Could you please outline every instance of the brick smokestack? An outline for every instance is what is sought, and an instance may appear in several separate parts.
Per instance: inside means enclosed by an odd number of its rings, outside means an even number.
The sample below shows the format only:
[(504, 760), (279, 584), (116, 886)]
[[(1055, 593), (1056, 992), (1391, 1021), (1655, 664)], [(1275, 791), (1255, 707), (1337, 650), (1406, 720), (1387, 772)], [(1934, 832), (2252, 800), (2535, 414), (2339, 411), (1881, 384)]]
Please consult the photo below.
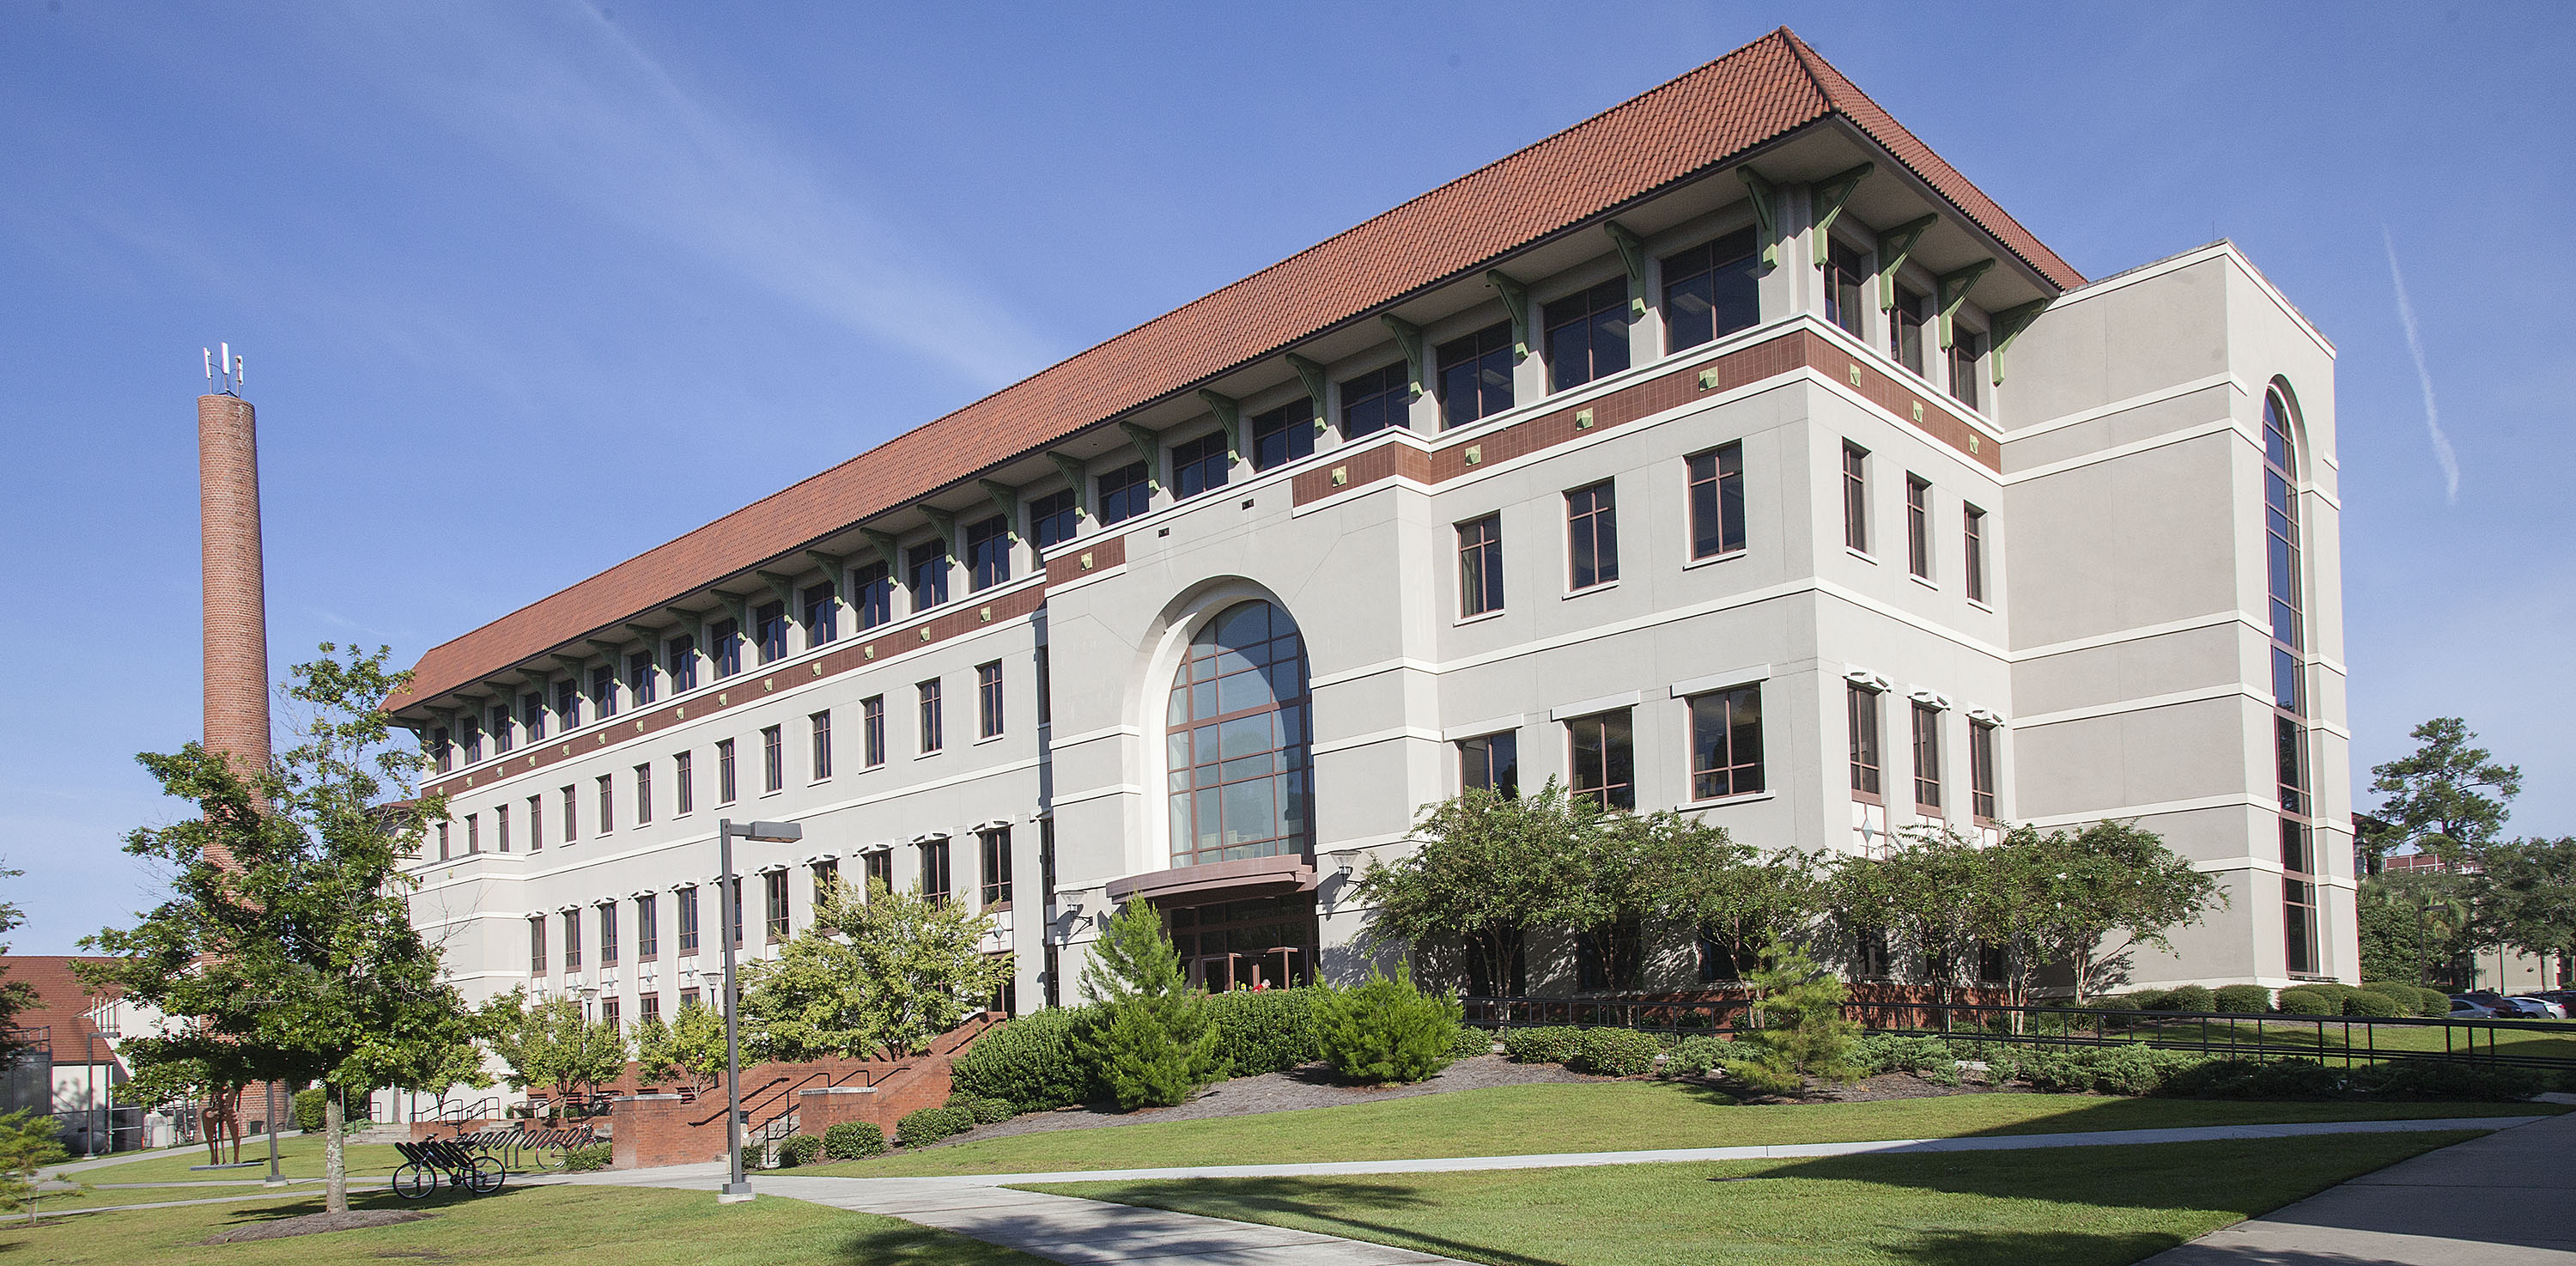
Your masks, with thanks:
[(200, 451), (203, 600), (204, 747), (229, 754), (236, 769), (263, 768), (271, 757), (268, 666), (265, 633), (263, 556), (254, 410), (248, 402), (229, 394), (210, 394), (197, 398)]

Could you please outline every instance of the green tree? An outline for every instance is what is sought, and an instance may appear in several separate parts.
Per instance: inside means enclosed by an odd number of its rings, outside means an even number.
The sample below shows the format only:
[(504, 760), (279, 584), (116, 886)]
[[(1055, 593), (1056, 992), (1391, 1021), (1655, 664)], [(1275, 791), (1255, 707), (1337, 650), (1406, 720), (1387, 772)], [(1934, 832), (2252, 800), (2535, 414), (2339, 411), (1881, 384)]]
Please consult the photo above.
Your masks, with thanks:
[(1588, 798), (1577, 798), (1570, 818), (1578, 877), (1556, 902), (1554, 918), (1587, 935), (1581, 942), (1598, 976), (1616, 988), (1637, 988), (1642, 965), (1615, 952), (1624, 939), (1616, 932), (1653, 926), (1693, 928), (1717, 922), (1744, 922), (1756, 912), (1737, 902), (1757, 890), (1744, 879), (1761, 869), (1752, 864), (1757, 850), (1733, 840), (1724, 829), (1668, 809), (1645, 815), (1597, 812)]
[(2520, 792), (2520, 768), (2496, 762), (2489, 750), (2471, 746), (2476, 737), (2459, 717), (2436, 717), (2415, 727), (2411, 734), (2419, 746), (2409, 755), (2374, 766), (2371, 790), (2385, 796), (2374, 815), (2388, 825), (2361, 840), (2367, 867), (2371, 874), (2381, 873), (2387, 853), (2407, 844), (2454, 860), (2495, 840), (2509, 814), (2507, 806)]
[(1416, 955), (1442, 946), (1459, 946), (1493, 992), (1508, 992), (1525, 935), (1533, 927), (1557, 922), (1566, 914), (1569, 897), (1585, 885), (1603, 812), (1590, 798), (1570, 796), (1553, 777), (1540, 790), (1514, 799), (1476, 788), (1422, 809), (1412, 833), (1417, 849), (1396, 861), (1375, 863), (1353, 886), (1354, 900), (1374, 906), (1366, 938), (1371, 950), (1397, 944)]
[(756, 1049), (768, 1058), (799, 1059), (832, 1054), (867, 1057), (881, 1048), (900, 1058), (956, 1028), (966, 1015), (983, 1006), (1011, 976), (1011, 959), (981, 951), (992, 920), (960, 903), (930, 900), (916, 888), (899, 893), (874, 880), (864, 901), (844, 885), (830, 885), (819, 895), (811, 928), (785, 944), (778, 958), (748, 967), (741, 1012)]
[[(244, 1062), (257, 1078), (358, 1088), (389, 1084), (422, 1062), (426, 1051), (471, 1038), (469, 1011), (441, 971), (438, 954), (410, 925), (404, 859), (417, 855), (428, 824), (446, 815), (442, 797), (412, 798), (424, 757), (415, 744), (397, 742), (379, 702), (408, 683), (408, 674), (385, 671), (386, 648), (366, 653), (325, 643), (319, 659), (293, 667), (283, 692), (305, 715), (294, 727), (295, 744), (266, 768), (236, 768), (226, 756), (190, 743), (177, 753), (138, 756), (169, 795), (195, 803), (197, 818), (128, 835), (127, 852), (162, 863), (172, 873), (170, 898), (128, 928), (107, 928), (82, 943), (114, 960), (79, 968), (92, 987), (106, 986), (179, 1022), (146, 1052), (149, 1057)], [(343, 1112), (336, 1095), (325, 1112), (326, 1209), (347, 1208)]]
[(40, 1115), (28, 1110), (0, 1115), (0, 1203), (25, 1212), (33, 1219), (36, 1209), (35, 1174), (40, 1167), (69, 1159), (57, 1139), (58, 1126), (50, 1116)]
[(1983, 849), (1947, 830), (1917, 829), (1895, 837), (1878, 856), (1847, 854), (1831, 859), (1830, 872), (1836, 907), (1851, 926), (1886, 932), (1893, 946), (1905, 946), (1918, 953), (1938, 998), (1945, 1001), (1962, 973), (1975, 965), (1980, 944), (1990, 938), (1989, 916), (2000, 903), (1989, 889), (2003, 871)]
[(668, 1023), (657, 1016), (647, 1019), (638, 1027), (637, 1056), (643, 1074), (654, 1079), (673, 1079), (685, 1082), (692, 1098), (704, 1096), (724, 1073), (727, 1063), (723, 1020), (720, 1011), (693, 1000), (685, 1002)]
[[(37, 999), (32, 987), (25, 982), (5, 979), (7, 971), (5, 962), (0, 962), (0, 1066), (8, 1065), (28, 1044), (17, 1036), (15, 1017), (19, 1012), (36, 1005)], [(0, 933), (5, 933), (23, 924), (23, 913), (14, 901), (0, 901)], [(21, 877), (24, 871), (0, 865), (0, 879)], [(0, 943), (0, 960), (5, 960), (10, 948), (6, 943)]]
[(1113, 1095), (1123, 1108), (1176, 1105), (1215, 1080), (1225, 1071), (1217, 1047), (1220, 1035), (1203, 993), (1187, 984), (1160, 917), (1145, 900), (1130, 900), (1112, 917), (1081, 976), (1084, 995), (1101, 1008), (1092, 1025), (1081, 1036), (1080, 1045)]
[(2140, 947), (2171, 952), (2170, 933), (2202, 922), (2213, 907), (2224, 908), (2228, 899), (2215, 878), (2164, 846), (2160, 836), (2128, 820), (2091, 823), (2080, 831), (2022, 835), (2035, 888), (2034, 917), (2015, 927), (2012, 935), (2022, 948), (2015, 959), (2029, 965), (2061, 960), (2072, 968), (2078, 999), (2094, 998), (2127, 977)]
[(514, 1089), (548, 1088), (554, 1111), (559, 1114), (578, 1089), (587, 1091), (622, 1076), (629, 1056), (628, 1043), (616, 1024), (590, 1019), (581, 1003), (565, 996), (530, 999), (523, 989), (516, 987), (485, 1002), (479, 1018), (492, 1048), (509, 1069), (508, 1080)]
[(1758, 969), (1758, 956), (1764, 946), (1801, 937), (1828, 905), (1822, 857), (1787, 848), (1733, 864), (1695, 872), (1676, 894), (1678, 914), (1692, 927), (1718, 945), (1744, 957), (1730, 966), (1741, 975)]
[(1750, 980), (1755, 998), (1748, 1021), (1752, 1027), (1735, 1035), (1725, 1066), (1730, 1075), (1771, 1094), (1799, 1094), (1807, 1077), (1849, 1082), (1862, 1074), (1853, 1056), (1860, 1027), (1843, 1014), (1848, 990), (1842, 981), (1794, 948), (1775, 943), (1765, 950), (1765, 967)]
[(1321, 990), (1313, 1003), (1312, 1024), (1320, 1057), (1342, 1076), (1368, 1084), (1420, 1082), (1447, 1067), (1461, 1027), (1462, 1006), (1454, 996), (1425, 994), (1416, 987), (1407, 969), (1400, 965), (1393, 978), (1373, 969), (1368, 981), (1354, 988)]
[(2358, 900), (2361, 963), (2365, 980), (2420, 981), (2437, 986), (2466, 987), (2470, 982), (2465, 971), (2479, 944), (2478, 915), (2480, 876), (2434, 871), (2413, 871), (2372, 875), (2360, 882)]
[(2563, 962), (2576, 961), (2576, 836), (2553, 839), (2523, 839), (2474, 847), (2472, 854), (2482, 873), (2474, 894), (2477, 925), (2489, 940), (2535, 955), (2558, 954)]

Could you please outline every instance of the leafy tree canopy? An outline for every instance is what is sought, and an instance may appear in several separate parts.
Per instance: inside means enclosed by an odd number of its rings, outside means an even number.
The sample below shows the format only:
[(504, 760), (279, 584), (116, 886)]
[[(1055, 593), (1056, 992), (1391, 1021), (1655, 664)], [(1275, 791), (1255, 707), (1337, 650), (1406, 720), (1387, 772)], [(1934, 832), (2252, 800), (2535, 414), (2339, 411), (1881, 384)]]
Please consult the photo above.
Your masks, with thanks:
[(2375, 813), (2388, 827), (2363, 839), (2369, 869), (2376, 874), (2389, 851), (2407, 845), (2455, 859), (2496, 839), (2509, 813), (2508, 806), (2522, 788), (2520, 767), (2496, 762), (2488, 749), (2473, 746), (2476, 736), (2459, 717), (2437, 717), (2415, 727), (2410, 736), (2419, 743), (2414, 753), (2374, 766), (2370, 789), (2385, 796)]

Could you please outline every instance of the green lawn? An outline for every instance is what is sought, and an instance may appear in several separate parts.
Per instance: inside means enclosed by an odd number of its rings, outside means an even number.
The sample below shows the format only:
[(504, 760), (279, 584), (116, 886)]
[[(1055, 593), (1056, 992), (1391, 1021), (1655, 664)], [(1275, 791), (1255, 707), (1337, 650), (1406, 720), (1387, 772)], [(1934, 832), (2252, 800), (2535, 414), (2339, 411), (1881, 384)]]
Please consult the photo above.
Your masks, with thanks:
[(1975, 1153), (1306, 1179), (1210, 1179), (1185, 1182), (1045, 1184), (1039, 1190), (1328, 1233), (1501, 1266), (1857, 1266), (2113, 1266), (2132, 1262), (2353, 1177), (2474, 1135), (2410, 1134)]
[[(320, 1211), (319, 1197), (276, 1203), (95, 1214), (25, 1225), (0, 1223), (0, 1260), (14, 1266), (119, 1266), (208, 1261), (240, 1266), (378, 1266), (387, 1259), (562, 1266), (566, 1263), (612, 1262), (619, 1266), (992, 1266), (1040, 1266), (1039, 1259), (914, 1224), (779, 1198), (721, 1207), (709, 1193), (592, 1187), (535, 1187), (474, 1199), (435, 1199), (423, 1205), (438, 1216), (403, 1225), (212, 1247), (198, 1245), (214, 1232), (256, 1221)], [(359, 1208), (391, 1205), (390, 1196), (358, 1200)]]
[[(81, 1171), (69, 1177), (92, 1183), (174, 1183), (220, 1179), (261, 1179), (267, 1174), (265, 1141), (244, 1145), (241, 1156), (245, 1162), (260, 1162), (253, 1168), (192, 1171), (191, 1166), (208, 1164), (208, 1153), (201, 1147), (175, 1151), (158, 1157)], [(280, 1173), (288, 1178), (323, 1176), (323, 1144), (320, 1138), (297, 1136), (279, 1140)], [(384, 1144), (350, 1145), (346, 1150), (350, 1175), (384, 1178), (402, 1161), (392, 1146)], [(230, 1160), (229, 1146), (223, 1155)]]
[(2527, 1104), (2256, 1102), (2021, 1094), (1969, 1095), (1862, 1103), (1743, 1106), (1717, 1093), (1674, 1083), (1624, 1081), (1496, 1087), (1354, 1105), (1205, 1120), (1158, 1122), (1013, 1136), (810, 1169), (801, 1173), (873, 1176), (1058, 1172), (1070, 1170), (1425, 1158), (2177, 1127), (2228, 1124), (2542, 1114), (2561, 1109)]
[[(313, 1195), (319, 1187), (306, 1185), (266, 1192), (259, 1188), (178, 1186), (135, 1189), (93, 1189), (77, 1192), (49, 1192), (40, 1197), (38, 1207), (40, 1216), (77, 1209), (183, 1200), (234, 1197), (299, 1198)], [(0, 1222), (5, 1222), (8, 1214), (0, 1212)]]
[(2211, 1041), (2259, 1042), (2266, 1048), (2284, 1053), (2340, 1060), (2346, 1052), (2347, 1031), (2353, 1055), (2365, 1056), (2373, 1049), (2418, 1052), (2457, 1051), (2465, 1055), (2473, 1033), (2478, 1054), (2494, 1052), (2510, 1055), (2576, 1059), (2576, 1021), (2550, 1022), (2547, 1030), (2472, 1029), (2439, 1024), (2347, 1026), (2335, 1018), (2258, 1017), (2249, 1016), (2239, 1021), (2170, 1021), (2147, 1030), (2131, 1029), (2130, 1036), (2152, 1035), (2161, 1042), (2174, 1043), (2199, 1040), (2204, 1030)]

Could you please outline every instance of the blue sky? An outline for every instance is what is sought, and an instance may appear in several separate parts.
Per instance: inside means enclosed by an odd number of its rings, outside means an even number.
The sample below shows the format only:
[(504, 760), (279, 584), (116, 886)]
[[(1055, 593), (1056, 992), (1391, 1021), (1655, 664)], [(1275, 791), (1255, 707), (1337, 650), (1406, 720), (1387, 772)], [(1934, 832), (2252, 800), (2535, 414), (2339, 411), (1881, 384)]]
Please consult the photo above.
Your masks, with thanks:
[[(0, 519), (11, 650), (0, 681), (0, 857), (30, 873), (0, 889), (29, 913), (15, 948), (52, 954), (152, 898), (120, 834), (177, 815), (130, 759), (199, 730), (193, 406), (204, 344), (243, 349), (262, 426), (272, 657), (280, 671), (324, 640), (393, 644), (400, 661), (1697, 65), (1785, 21), (2084, 272), (2097, 277), (2228, 235), (2336, 342), (2357, 778), (2426, 716), (2458, 713), (2529, 776), (2514, 828), (2576, 833), (2567, 652), (2576, 609), (2563, 474), (2576, 456), (2567, 209), (2576, 194), (2576, 26), (2559, 6), (2164, 5), (2011, 7), (1654, 5), (920, 6), (715, 9), (693, 4), (175, 5), (19, 0), (0, 9)], [(2427, 425), (2430, 402), (2456, 458), (2456, 495)], [(2391, 269), (2401, 270), (2420, 346), (2420, 376)]]

